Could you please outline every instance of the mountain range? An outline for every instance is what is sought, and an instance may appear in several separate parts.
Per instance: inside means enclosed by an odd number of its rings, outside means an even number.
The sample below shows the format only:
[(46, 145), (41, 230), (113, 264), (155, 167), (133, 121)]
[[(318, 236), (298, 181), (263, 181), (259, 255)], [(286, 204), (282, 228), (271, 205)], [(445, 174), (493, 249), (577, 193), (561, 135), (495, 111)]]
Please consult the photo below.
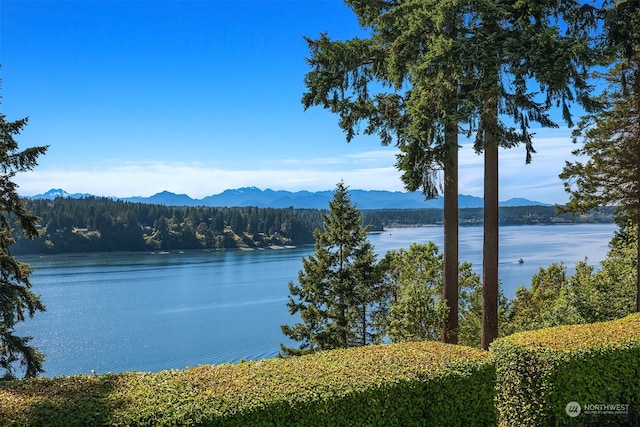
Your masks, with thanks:
[[(192, 206), (239, 207), (248, 206), (282, 208), (292, 207), (299, 208), (327, 209), (334, 192), (329, 190), (315, 192), (303, 191), (293, 192), (281, 190), (276, 191), (269, 189), (264, 190), (254, 187), (246, 187), (237, 189), (229, 189), (217, 194), (198, 199), (194, 199), (187, 195), (163, 191), (149, 197), (138, 197), (116, 198), (124, 201), (175, 206)], [(351, 201), (360, 209), (390, 209), (443, 208), (443, 200), (442, 196), (426, 201), (422, 193), (395, 192), (376, 190), (350, 190)], [(30, 197), (32, 199), (54, 199), (58, 197), (81, 198), (92, 196), (85, 193), (70, 194), (61, 189), (51, 189), (45, 193)], [(483, 208), (483, 198), (469, 195), (459, 195), (459, 208)], [(550, 204), (530, 200), (523, 198), (513, 198), (508, 200), (500, 202), (500, 206), (550, 206)]]

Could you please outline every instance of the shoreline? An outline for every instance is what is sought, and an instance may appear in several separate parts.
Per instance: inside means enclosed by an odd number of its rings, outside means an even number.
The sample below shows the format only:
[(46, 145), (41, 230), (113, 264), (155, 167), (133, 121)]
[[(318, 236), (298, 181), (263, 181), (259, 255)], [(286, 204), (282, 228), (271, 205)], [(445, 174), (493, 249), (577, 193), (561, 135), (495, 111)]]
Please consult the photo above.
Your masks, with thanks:
[(53, 256), (81, 257), (90, 255), (113, 256), (140, 255), (156, 255), (160, 256), (167, 255), (175, 255), (199, 253), (214, 253), (230, 251), (239, 251), (248, 252), (268, 250), (280, 250), (295, 249), (303, 246), (314, 245), (310, 243), (301, 245), (274, 245), (266, 247), (256, 247), (252, 248), (248, 247), (226, 248), (190, 249), (176, 249), (151, 251), (147, 250), (133, 251), (100, 251), (78, 252), (39, 253), (33, 253), (11, 254), (18, 260), (30, 258), (41, 258)]
[[(279, 251), (278, 250), (294, 249), (307, 246), (313, 246), (313, 242), (297, 245), (275, 245), (260, 247), (210, 248), (161, 250), (151, 251), (147, 249), (138, 251), (100, 251), (78, 252), (36, 253), (12, 253), (13, 256), (20, 261), (29, 259), (56, 256), (79, 257), (91, 255), (116, 256), (147, 254), (148, 255), (173, 255), (193, 253), (212, 253), (228, 251), (234, 251), (251, 252), (269, 250)], [(539, 227), (568, 226), (582, 227), (611, 225), (609, 226), (617, 226), (614, 222), (591, 223), (583, 223), (575, 222), (573, 223), (550, 223), (528, 224), (501, 224), (500, 228), (525, 227)], [(385, 227), (383, 231), (372, 231), (367, 234), (374, 236), (389, 233), (390, 230), (397, 229), (436, 228), (442, 228), (442, 225), (396, 225), (392, 227)], [(481, 224), (465, 225), (460, 227), (461, 229), (474, 228), (482, 228)]]

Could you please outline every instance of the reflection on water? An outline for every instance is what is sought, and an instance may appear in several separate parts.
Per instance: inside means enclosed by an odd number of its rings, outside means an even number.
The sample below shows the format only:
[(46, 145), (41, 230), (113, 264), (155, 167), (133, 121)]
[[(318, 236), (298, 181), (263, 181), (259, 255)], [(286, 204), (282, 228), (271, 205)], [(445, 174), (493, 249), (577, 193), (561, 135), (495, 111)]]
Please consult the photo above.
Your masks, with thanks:
[[(314, 252), (312, 245), (293, 249), (256, 251), (189, 251), (167, 254), (131, 253), (21, 257), (35, 268), (32, 280), (34, 292), (41, 295), (48, 311), (18, 325), (18, 334), (34, 337), (33, 343), (47, 355), (45, 366), (48, 376), (88, 373), (93, 369), (100, 373), (132, 370), (151, 371), (276, 356), (281, 342), (292, 346), (280, 332), (280, 325), (294, 323), (285, 306), (288, 295), (288, 282), (296, 280), (302, 257)], [(528, 284), (532, 275), (552, 262), (564, 261), (570, 268), (587, 255), (593, 264), (605, 257), (615, 225), (598, 225), (513, 226), (500, 228), (500, 275), (505, 293), (510, 296), (519, 284)], [(389, 250), (430, 241), (442, 245), (442, 227), (391, 228), (382, 233), (369, 235), (380, 257)], [(482, 227), (466, 227), (460, 229), (460, 260), (472, 262), (476, 271), (481, 272)], [(521, 257), (525, 263), (516, 263)]]

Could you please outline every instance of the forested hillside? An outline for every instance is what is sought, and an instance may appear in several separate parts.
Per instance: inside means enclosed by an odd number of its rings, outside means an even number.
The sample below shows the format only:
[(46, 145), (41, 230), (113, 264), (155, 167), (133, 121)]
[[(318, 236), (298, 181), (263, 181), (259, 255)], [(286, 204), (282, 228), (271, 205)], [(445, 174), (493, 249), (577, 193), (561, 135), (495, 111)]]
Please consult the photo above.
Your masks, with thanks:
[(322, 224), (320, 211), (308, 209), (240, 208), (179, 207), (126, 202), (105, 198), (90, 197), (81, 199), (59, 198), (52, 200), (25, 200), (26, 207), (35, 215), (41, 218), (40, 224), (42, 237), (31, 241), (15, 235), (17, 242), (12, 248), (14, 254), (112, 251), (166, 250), (183, 249), (214, 249), (248, 247), (266, 247), (274, 245), (295, 245), (313, 242), (313, 230)]
[[(513, 206), (511, 207), (501, 207), (499, 211), (499, 221), (501, 225), (525, 225), (571, 223), (594, 223), (613, 222), (614, 218), (613, 208), (606, 208), (581, 214), (565, 213), (557, 213), (555, 206)], [(384, 209), (382, 210), (371, 210), (363, 211), (365, 217), (372, 218), (374, 222), (385, 227), (442, 224), (443, 220), (443, 209)], [(459, 210), (459, 219), (460, 225), (465, 226), (481, 225), (483, 221), (483, 208), (466, 208)]]
[[(160, 251), (186, 249), (262, 248), (277, 246), (310, 244), (314, 242), (313, 231), (322, 227), (322, 211), (313, 209), (238, 207), (181, 207), (129, 202), (94, 196), (77, 199), (59, 197), (54, 200), (25, 200), (25, 206), (35, 215), (41, 218), (39, 225), (41, 237), (30, 241), (15, 233), (16, 244), (11, 247), (14, 254), (116, 251)], [(546, 206), (501, 207), (501, 224), (522, 224), (584, 222), (603, 222), (612, 220), (612, 211), (586, 214), (574, 218), (571, 214), (556, 214), (554, 207)], [(371, 226), (370, 231), (379, 231), (386, 227), (442, 224), (442, 209), (387, 209), (362, 211), (365, 224)], [(465, 225), (482, 224), (482, 208), (460, 209), (460, 224)]]

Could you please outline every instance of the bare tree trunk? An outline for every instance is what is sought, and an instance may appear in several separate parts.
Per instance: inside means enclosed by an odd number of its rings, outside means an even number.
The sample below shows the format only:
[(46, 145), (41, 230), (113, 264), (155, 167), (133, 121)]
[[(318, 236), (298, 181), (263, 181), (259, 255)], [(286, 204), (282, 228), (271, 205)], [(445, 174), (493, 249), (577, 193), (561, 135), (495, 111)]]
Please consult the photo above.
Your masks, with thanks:
[[(637, 244), (638, 248), (637, 247), (636, 270), (636, 285), (637, 289), (636, 294), (636, 312), (640, 312), (640, 238), (639, 236)], [(637, 226), (639, 230), (640, 230), (640, 224), (639, 222)], [(638, 234), (640, 237), (640, 232), (638, 230)]]
[(459, 261), (458, 224), (458, 140), (457, 125), (448, 125), (445, 131), (448, 159), (444, 169), (444, 261), (443, 284), (443, 298), (448, 309), (448, 316), (443, 331), (443, 342), (458, 344), (458, 296), (459, 290), (458, 267)]
[[(638, 211), (636, 219), (637, 235), (637, 242), (636, 269), (636, 312), (640, 312), (640, 211)], [(640, 189), (640, 182), (639, 184), (638, 184)]]
[(635, 135), (635, 173), (636, 205), (635, 210), (636, 214), (635, 216), (637, 231), (637, 240), (636, 269), (636, 312), (640, 312), (640, 141), (640, 129), (638, 129), (639, 124), (637, 121), (638, 117), (637, 112), (640, 111), (640, 70), (636, 69), (634, 73), (633, 82), (633, 92), (635, 96), (634, 100), (636, 112)]
[(494, 133), (497, 117), (495, 116), (492, 123), (488, 123), (485, 129), (484, 166), (484, 227), (483, 250), (483, 293), (482, 316), (482, 331), (481, 344), (483, 349), (488, 350), (490, 344), (498, 335), (498, 292), (499, 226), (498, 177), (498, 145)]
[(362, 335), (361, 340), (362, 338), (362, 346), (366, 346), (367, 344), (367, 304), (363, 302), (362, 307), (362, 329), (363, 327)]

